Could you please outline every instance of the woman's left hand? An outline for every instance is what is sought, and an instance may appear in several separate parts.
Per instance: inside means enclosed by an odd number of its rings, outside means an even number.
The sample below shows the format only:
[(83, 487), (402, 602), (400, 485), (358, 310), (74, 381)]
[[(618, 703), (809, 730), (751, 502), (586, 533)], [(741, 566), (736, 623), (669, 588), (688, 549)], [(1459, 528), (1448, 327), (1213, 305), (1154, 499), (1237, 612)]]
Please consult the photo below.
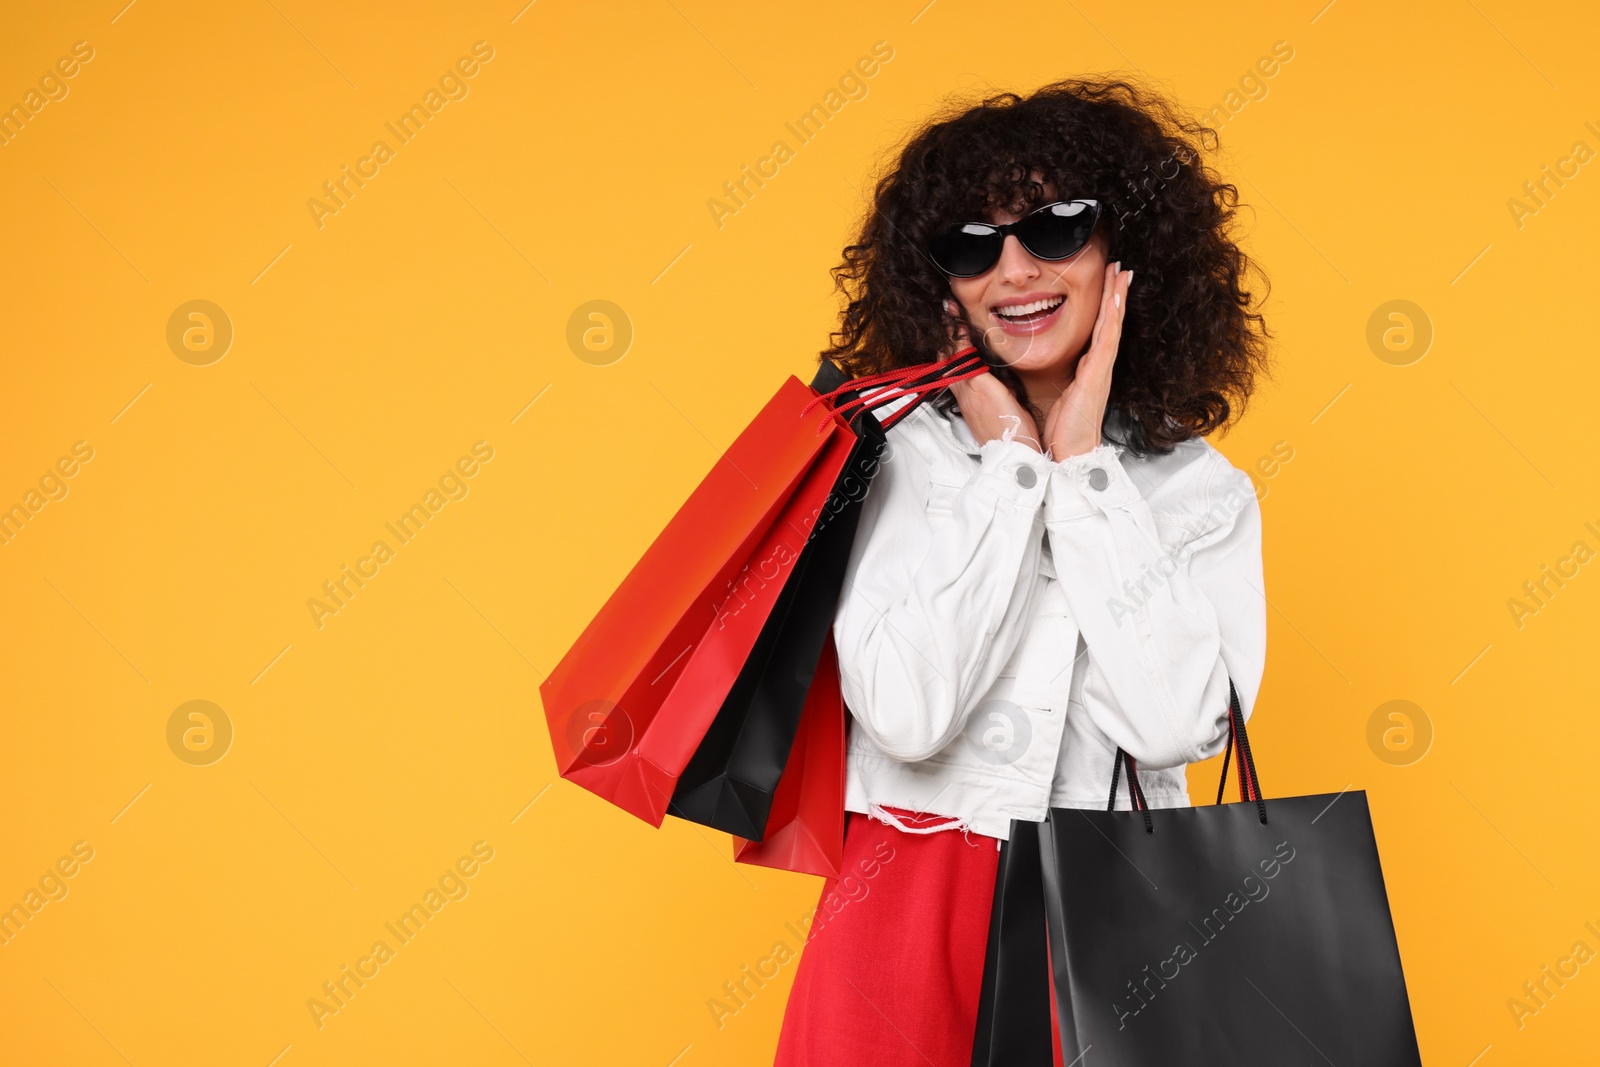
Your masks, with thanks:
[(1120, 262), (1107, 264), (1101, 304), (1088, 348), (1077, 363), (1072, 381), (1049, 410), (1044, 431), (1052, 459), (1059, 460), (1089, 452), (1101, 444), (1103, 424), (1133, 270), (1120, 271)]

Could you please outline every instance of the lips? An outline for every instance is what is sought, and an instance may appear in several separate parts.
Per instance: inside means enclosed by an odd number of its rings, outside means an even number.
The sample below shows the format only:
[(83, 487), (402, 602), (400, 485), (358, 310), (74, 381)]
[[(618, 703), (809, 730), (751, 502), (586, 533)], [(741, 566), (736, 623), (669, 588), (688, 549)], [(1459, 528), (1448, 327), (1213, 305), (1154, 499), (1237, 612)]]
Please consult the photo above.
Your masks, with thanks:
[(1036, 333), (1047, 328), (1055, 322), (1066, 302), (1065, 295), (1055, 294), (1022, 302), (1014, 302), (997, 305), (990, 310), (1004, 333), (1015, 335), (1024, 335)]
[(993, 310), (996, 315), (1010, 321), (1026, 321), (1033, 318), (1041, 318), (1053, 311), (1064, 301), (1066, 297), (1058, 295), (1039, 299), (1021, 304), (998, 305)]

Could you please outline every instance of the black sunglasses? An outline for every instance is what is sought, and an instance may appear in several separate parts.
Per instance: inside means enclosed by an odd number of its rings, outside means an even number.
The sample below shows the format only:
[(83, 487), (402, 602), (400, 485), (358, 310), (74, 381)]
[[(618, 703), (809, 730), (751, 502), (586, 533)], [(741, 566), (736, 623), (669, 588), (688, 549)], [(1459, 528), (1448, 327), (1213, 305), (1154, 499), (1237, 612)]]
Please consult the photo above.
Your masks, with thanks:
[(1091, 198), (1045, 204), (1016, 222), (1000, 225), (983, 222), (956, 223), (944, 228), (933, 238), (929, 251), (931, 259), (948, 276), (962, 278), (978, 277), (992, 269), (1001, 256), (1006, 236), (1014, 233), (1027, 252), (1042, 260), (1057, 261), (1069, 258), (1084, 248), (1094, 233), (1100, 210), (1100, 202)]

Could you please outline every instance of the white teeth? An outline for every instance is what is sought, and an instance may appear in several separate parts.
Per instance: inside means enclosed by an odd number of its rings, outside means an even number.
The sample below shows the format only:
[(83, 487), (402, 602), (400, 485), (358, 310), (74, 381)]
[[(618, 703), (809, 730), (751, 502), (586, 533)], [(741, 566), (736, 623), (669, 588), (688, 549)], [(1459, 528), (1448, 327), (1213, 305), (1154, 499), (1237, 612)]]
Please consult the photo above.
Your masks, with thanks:
[(994, 308), (995, 314), (1007, 317), (1022, 317), (1055, 308), (1064, 302), (1064, 296), (1056, 296), (1025, 304)]

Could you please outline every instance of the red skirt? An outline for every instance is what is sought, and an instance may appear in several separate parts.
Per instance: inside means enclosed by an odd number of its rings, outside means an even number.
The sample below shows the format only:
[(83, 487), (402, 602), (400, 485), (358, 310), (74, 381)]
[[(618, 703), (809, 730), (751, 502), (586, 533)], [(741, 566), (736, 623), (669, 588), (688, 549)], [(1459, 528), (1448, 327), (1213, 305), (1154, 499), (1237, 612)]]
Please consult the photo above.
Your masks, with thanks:
[[(774, 1067), (967, 1067), (971, 1062), (998, 859), (998, 839), (955, 829), (914, 834), (853, 811), (848, 815), (841, 877), (825, 882), (786, 1008)], [(910, 829), (925, 829), (954, 821), (887, 808)], [(1061, 1065), (1058, 1036), (1055, 1061)]]

